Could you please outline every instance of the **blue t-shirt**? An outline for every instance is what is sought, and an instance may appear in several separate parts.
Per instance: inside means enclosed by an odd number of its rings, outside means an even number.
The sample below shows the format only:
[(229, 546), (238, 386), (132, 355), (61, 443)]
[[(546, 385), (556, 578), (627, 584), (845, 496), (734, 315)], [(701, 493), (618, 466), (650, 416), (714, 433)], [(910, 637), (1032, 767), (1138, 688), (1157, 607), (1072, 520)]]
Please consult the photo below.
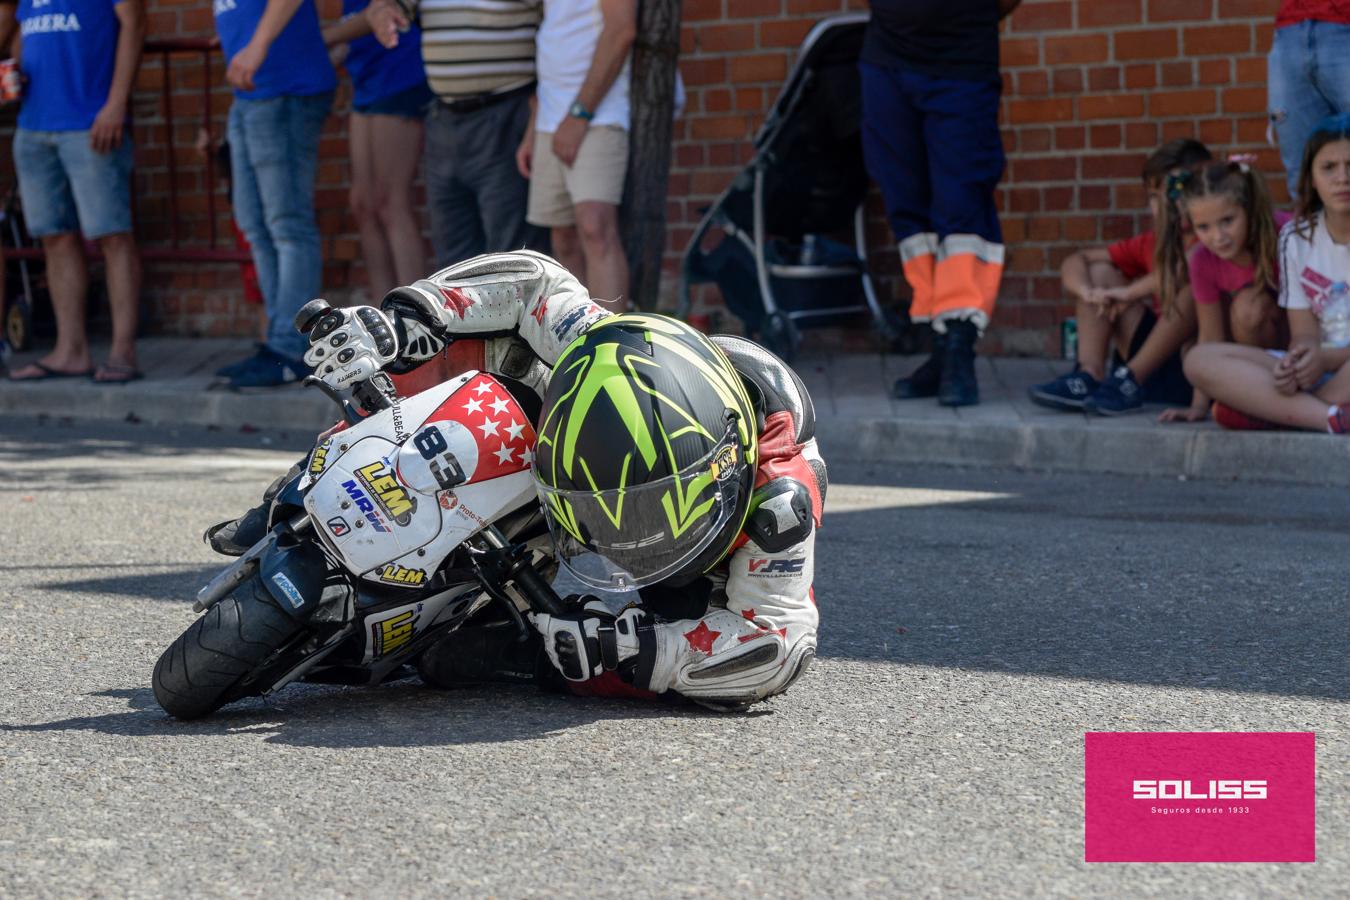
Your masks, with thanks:
[[(422, 59), (420, 29), (413, 23), (408, 32), (400, 34), (397, 46), (387, 50), (370, 34), (351, 41), (345, 65), (353, 83), (353, 105), (366, 106), (426, 82)], [(370, 0), (343, 0), (343, 15), (359, 14), (368, 6)]]
[[(287, 95), (308, 96), (336, 89), (336, 79), (321, 33), (314, 0), (304, 0), (271, 46), (263, 63), (255, 74), (253, 91), (235, 91), (236, 97), (255, 100)], [(213, 8), (217, 30), (227, 64), (252, 38), (266, 7), (266, 0), (214, 0)]]
[(18, 119), (19, 127), (37, 131), (64, 131), (87, 130), (107, 100), (115, 67), (115, 52), (121, 26), (113, 7), (118, 0), (19, 0), (17, 14), (22, 40), (22, 70), (29, 80), (25, 88)]

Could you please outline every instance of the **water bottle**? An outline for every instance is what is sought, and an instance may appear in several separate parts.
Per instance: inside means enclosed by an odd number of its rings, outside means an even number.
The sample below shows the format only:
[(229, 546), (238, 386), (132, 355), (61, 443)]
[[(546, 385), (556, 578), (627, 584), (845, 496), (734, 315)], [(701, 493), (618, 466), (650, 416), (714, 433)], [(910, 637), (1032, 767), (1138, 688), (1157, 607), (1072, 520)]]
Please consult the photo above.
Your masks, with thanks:
[(1060, 332), (1061, 354), (1064, 360), (1077, 361), (1077, 347), (1078, 339), (1076, 318), (1070, 317), (1062, 323)]
[(1326, 297), (1320, 311), (1320, 323), (1323, 346), (1337, 348), (1350, 347), (1350, 288), (1344, 280), (1334, 284), (1327, 290)]

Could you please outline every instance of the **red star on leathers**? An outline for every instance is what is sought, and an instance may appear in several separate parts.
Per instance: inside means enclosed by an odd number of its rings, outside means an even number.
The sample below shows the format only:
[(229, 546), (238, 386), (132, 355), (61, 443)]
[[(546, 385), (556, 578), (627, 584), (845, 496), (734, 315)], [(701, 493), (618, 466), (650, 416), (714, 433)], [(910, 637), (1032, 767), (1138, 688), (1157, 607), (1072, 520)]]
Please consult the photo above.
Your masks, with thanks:
[(446, 301), (445, 308), (454, 312), (463, 320), (467, 311), (473, 304), (473, 300), (457, 288), (451, 288), (439, 287), (438, 289)]
[(536, 319), (540, 326), (542, 326), (544, 317), (547, 311), (547, 297), (541, 297), (533, 311), (529, 314)]
[(700, 622), (696, 628), (682, 635), (694, 650), (711, 655), (714, 642), (721, 632), (710, 630), (705, 622)]

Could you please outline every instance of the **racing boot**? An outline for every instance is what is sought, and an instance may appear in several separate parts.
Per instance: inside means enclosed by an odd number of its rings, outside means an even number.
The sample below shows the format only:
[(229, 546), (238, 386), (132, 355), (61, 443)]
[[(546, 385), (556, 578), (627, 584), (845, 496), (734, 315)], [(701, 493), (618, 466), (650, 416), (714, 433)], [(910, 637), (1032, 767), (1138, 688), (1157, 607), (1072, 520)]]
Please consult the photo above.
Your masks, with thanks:
[(933, 337), (934, 350), (930, 357), (908, 376), (897, 380), (892, 388), (892, 396), (896, 399), (917, 399), (938, 396), (942, 371), (946, 335), (934, 332)]
[(282, 488), (302, 471), (303, 460), (274, 481), (264, 492), (262, 502), (235, 519), (219, 523), (208, 528), (203, 535), (203, 540), (217, 552), (223, 555), (237, 557), (243, 554), (267, 534), (267, 523), (272, 501)]
[(237, 557), (242, 555), (266, 535), (268, 514), (270, 506), (270, 499), (249, 510), (239, 518), (216, 524), (207, 529), (202, 538), (215, 551), (226, 556)]
[(541, 683), (541, 676), (551, 669), (544, 651), (542, 640), (534, 631), (523, 639), (514, 622), (501, 621), (478, 625), (470, 625), (452, 632), (422, 653), (415, 666), (423, 681), (434, 687), (445, 689), (468, 687), (485, 683), (505, 683), (528, 684)]
[(979, 403), (979, 393), (974, 364), (975, 354), (974, 345), (978, 337), (978, 329), (973, 322), (966, 320), (947, 321), (947, 331), (941, 358), (940, 383), (937, 392), (939, 405), (951, 407), (975, 405)]

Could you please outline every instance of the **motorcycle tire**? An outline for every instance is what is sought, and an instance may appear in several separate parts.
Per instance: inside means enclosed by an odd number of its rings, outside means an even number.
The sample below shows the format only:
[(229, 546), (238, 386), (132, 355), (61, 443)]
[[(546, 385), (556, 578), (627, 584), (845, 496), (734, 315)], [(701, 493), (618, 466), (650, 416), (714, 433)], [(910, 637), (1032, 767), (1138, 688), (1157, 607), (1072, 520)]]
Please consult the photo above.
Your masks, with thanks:
[(179, 720), (200, 718), (248, 694), (239, 688), (243, 682), (278, 650), (285, 646), (303, 628), (278, 607), (265, 587), (255, 575), (197, 619), (159, 658), (153, 673), (153, 688), (157, 701), (166, 712)]

